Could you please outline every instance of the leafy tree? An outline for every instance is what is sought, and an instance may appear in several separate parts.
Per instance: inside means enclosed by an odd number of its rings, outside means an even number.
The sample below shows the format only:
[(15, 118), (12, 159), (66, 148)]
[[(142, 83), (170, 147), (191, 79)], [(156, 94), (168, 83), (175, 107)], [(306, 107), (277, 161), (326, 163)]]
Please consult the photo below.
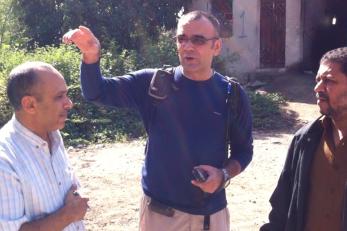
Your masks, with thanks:
[(23, 37), (23, 32), (19, 26), (18, 28), (18, 21), (15, 15), (14, 10), (15, 1), (13, 0), (0, 0), (0, 45), (2, 45), (7, 44), (5, 45), (19, 46), (19, 44), (25, 43), (26, 39), (24, 35)]
[[(69, 95), (74, 103), (74, 107), (70, 112), (68, 121), (62, 133), (68, 145), (81, 144), (86, 144), (90, 142), (108, 142), (114, 140), (123, 140), (141, 137), (145, 134), (143, 126), (140, 120), (139, 114), (130, 109), (116, 109), (100, 107), (86, 102), (83, 98), (81, 92), (79, 78), (80, 53), (75, 47), (63, 45), (59, 47), (48, 47), (37, 48), (31, 51), (27, 51), (22, 49), (14, 49), (9, 46), (4, 46), (0, 47), (0, 127), (10, 119), (12, 111), (6, 96), (6, 85), (9, 73), (15, 66), (26, 61), (31, 61), (38, 60), (50, 63), (62, 73), (69, 87)], [(156, 43), (150, 43), (147, 48), (140, 53), (134, 51), (125, 49), (120, 52), (104, 52), (101, 64), (102, 73), (106, 76), (111, 76), (128, 72), (147, 66), (160, 66), (165, 63), (177, 64), (178, 62), (174, 47), (174, 43), (170, 42), (172, 35), (164, 30), (160, 37), (160, 42)]]
[[(8, 46), (4, 46), (0, 47), (0, 128), (11, 118), (12, 110), (6, 96), (6, 85), (9, 73), (15, 66), (26, 61), (31, 61), (38, 60), (50, 63), (58, 69), (63, 75), (69, 87), (69, 96), (75, 104), (69, 114), (69, 118), (64, 129), (62, 130), (62, 134), (67, 145), (73, 145), (93, 143), (101, 143), (110, 142), (114, 140), (127, 140), (140, 137), (145, 136), (145, 131), (140, 119), (139, 114), (130, 109), (111, 108), (99, 107), (85, 101), (82, 96), (80, 87), (79, 78), (80, 52), (71, 46), (63, 46), (57, 47), (49, 47), (37, 48), (33, 51), (28, 51), (21, 49), (14, 49)], [(112, 53), (108, 52), (104, 53), (101, 65), (102, 73), (106, 76), (116, 75), (140, 68), (144, 65), (153, 67), (168, 63), (173, 64), (177, 64), (177, 56), (172, 42), (170, 42), (171, 36), (168, 32), (163, 32), (158, 43), (149, 44), (147, 48), (141, 53), (125, 50), (119, 53)], [(277, 94), (271, 94), (263, 95), (251, 92), (248, 92), (251, 102), (254, 119), (254, 128), (269, 129), (279, 128), (285, 124), (289, 125), (290, 120), (281, 114), (280, 107), (284, 102), (284, 98)]]
[(57, 44), (60, 42), (61, 34), (61, 28), (63, 20), (63, 13), (62, 8), (64, 0), (33, 0), (29, 1), (25, 0), (16, 0), (14, 6), (14, 12), (19, 22), (18, 26), (22, 27), (26, 36), (30, 38), (26, 47), (31, 48), (37, 46), (43, 46), (49, 44)]
[(140, 49), (148, 40), (157, 39), (159, 35), (158, 28), (163, 27), (167, 29), (175, 28), (177, 15), (181, 8), (191, 2), (191, 0), (161, 1), (161, 0), (57, 0), (17, 0), (14, 6), (15, 13), (20, 22), (19, 27), (24, 28), (26, 36), (31, 38), (28, 47), (35, 45), (41, 46), (48, 45), (56, 45), (60, 43), (60, 39), (63, 33), (80, 25), (85, 25), (90, 27), (106, 48), (116, 44), (116, 49)]
[(0, 44), (4, 43), (3, 42), (4, 37), (5, 33), (9, 28), (8, 29), (9, 18), (12, 7), (11, 5), (12, 1), (8, 0), (0, 0)]
[(137, 49), (141, 47), (146, 43), (148, 39), (155, 39), (159, 37), (158, 28), (163, 27), (167, 29), (175, 28), (177, 15), (180, 9), (190, 1), (185, 0), (173, 1), (147, 0), (119, 0), (115, 1), (97, 0), (85, 0), (82, 4), (82, 0), (66, 0), (64, 4), (64, 21), (63, 30), (76, 27), (82, 24), (91, 28), (96, 35), (106, 47), (115, 42), (118, 44), (118, 48), (123, 49)]

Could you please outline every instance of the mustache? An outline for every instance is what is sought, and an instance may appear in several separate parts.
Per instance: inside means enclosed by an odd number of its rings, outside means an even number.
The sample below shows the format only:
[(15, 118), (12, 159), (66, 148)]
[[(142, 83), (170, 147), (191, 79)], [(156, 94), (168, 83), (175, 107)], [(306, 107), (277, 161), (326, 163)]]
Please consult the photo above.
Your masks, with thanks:
[(329, 98), (327, 94), (322, 92), (317, 92), (316, 95), (317, 100), (318, 99), (329, 100)]

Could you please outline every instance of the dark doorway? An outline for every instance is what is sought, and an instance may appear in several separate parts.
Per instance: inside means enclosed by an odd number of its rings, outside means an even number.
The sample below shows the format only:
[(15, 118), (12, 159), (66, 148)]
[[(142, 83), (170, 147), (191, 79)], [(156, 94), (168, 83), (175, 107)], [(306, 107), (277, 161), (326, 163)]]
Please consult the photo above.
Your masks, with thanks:
[(285, 0), (261, 0), (260, 21), (260, 68), (279, 68), (284, 67), (285, 63), (285, 46), (286, 14), (286, 7)]
[[(311, 45), (309, 52), (310, 56), (305, 57), (310, 58), (309, 67), (313, 72), (316, 72), (319, 66), (319, 61), (322, 55), (326, 52), (332, 49), (344, 46), (347, 46), (347, 0), (325, 0), (320, 3), (322, 7), (320, 8), (321, 13), (317, 24), (312, 32)], [(306, 12), (316, 10), (318, 9), (309, 9), (305, 9)], [(312, 0), (313, 3), (317, 0)], [(313, 22), (306, 22), (311, 24)], [(304, 51), (304, 58), (305, 56), (305, 49)], [(307, 25), (304, 26), (307, 28)], [(305, 47), (309, 48), (308, 46)]]

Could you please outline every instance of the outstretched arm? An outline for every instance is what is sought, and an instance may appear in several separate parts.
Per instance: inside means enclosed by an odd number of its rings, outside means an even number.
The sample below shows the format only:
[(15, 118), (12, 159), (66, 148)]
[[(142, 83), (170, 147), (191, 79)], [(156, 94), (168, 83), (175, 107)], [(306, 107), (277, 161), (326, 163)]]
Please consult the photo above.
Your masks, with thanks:
[[(141, 98), (143, 94), (141, 93), (147, 90), (150, 78), (143, 81), (133, 81), (135, 77), (131, 75), (119, 76), (111, 78), (106, 78), (102, 75), (99, 62), (100, 58), (100, 51), (101, 47), (99, 41), (88, 27), (80, 26), (79, 27), (64, 34), (62, 40), (66, 44), (74, 44), (78, 47), (82, 54), (82, 60), (80, 76), (82, 92), (85, 99), (96, 104), (117, 107), (136, 107), (135, 98)], [(140, 75), (152, 76), (152, 73), (146, 74), (143, 71)], [(140, 96), (136, 95), (140, 92)]]

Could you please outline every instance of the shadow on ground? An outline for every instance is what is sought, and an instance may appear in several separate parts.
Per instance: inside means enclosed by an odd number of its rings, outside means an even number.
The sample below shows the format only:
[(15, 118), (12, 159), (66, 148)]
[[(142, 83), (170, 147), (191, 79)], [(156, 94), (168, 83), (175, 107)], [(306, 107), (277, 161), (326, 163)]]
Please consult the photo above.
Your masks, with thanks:
[(272, 76), (268, 78), (267, 85), (264, 87), (266, 91), (271, 92), (275, 92), (279, 93), (285, 97), (288, 101), (292, 102), (296, 102), (310, 104), (316, 104), (315, 94), (314, 96), (315, 76), (312, 74), (306, 74), (294, 72), (287, 72), (289, 73), (280, 74), (276, 76)]
[(274, 120), (270, 130), (262, 130), (258, 132), (270, 133), (274, 135), (282, 133), (293, 133), (313, 118), (314, 113), (309, 112), (311, 108), (316, 109), (316, 101), (314, 92), (315, 80), (315, 74), (307, 74), (296, 72), (285, 72), (287, 73), (272, 74), (260, 76), (255, 78), (267, 84), (259, 90), (271, 93), (277, 93), (283, 96), (287, 103), (281, 106), (281, 115), (279, 119)]

